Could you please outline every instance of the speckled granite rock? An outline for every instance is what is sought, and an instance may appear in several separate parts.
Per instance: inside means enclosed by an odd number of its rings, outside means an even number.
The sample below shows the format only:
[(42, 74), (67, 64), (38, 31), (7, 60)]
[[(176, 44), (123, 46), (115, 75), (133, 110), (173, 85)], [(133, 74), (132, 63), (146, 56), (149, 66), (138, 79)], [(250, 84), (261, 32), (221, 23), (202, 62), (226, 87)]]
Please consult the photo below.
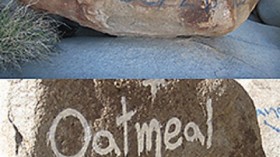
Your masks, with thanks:
[(232, 80), (20, 80), (12, 82), (8, 96), (11, 122), (17, 129), (22, 138), (18, 146), (18, 156), (51, 157), (49, 156), (66, 157), (70, 156), (81, 157), (123, 156), (132, 157), (180, 157), (191, 156), (202, 157), (206, 156), (211, 157), (223, 156), (240, 157), (254, 156), (259, 157), (264, 157), (254, 106), (251, 99), (239, 84)]
[[(147, 36), (151, 36), (172, 37), (186, 35), (219, 36), (230, 32), (239, 26), (247, 19), (250, 13), (255, 6), (258, 0), (192, 0), (96, 0), (92, 1), (88, 0), (40, 0), (36, 5), (36, 7), (68, 18), (81, 24), (81, 25), (90, 27), (96, 30), (114, 35)], [(29, 0), (20, 0), (24, 2), (29, 2)]]

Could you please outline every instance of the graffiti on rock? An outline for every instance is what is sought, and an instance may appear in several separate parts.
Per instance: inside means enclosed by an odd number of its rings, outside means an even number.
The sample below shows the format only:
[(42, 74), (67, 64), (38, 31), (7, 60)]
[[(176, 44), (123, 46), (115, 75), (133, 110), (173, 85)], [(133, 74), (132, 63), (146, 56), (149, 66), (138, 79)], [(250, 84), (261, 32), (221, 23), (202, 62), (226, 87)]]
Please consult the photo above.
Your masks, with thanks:
[[(186, 8), (197, 9), (196, 5), (203, 9), (208, 10), (217, 6), (217, 0), (186, 0), (174, 1), (174, 3), (166, 3), (166, 0), (119, 0), (126, 3), (128, 3), (137, 2), (144, 6), (149, 7), (159, 7), (166, 6), (182, 8)], [(231, 4), (237, 7), (238, 7), (245, 4), (248, 1), (246, 0), (234, 0), (233, 3), (229, 3)]]
[[(175, 117), (171, 117), (166, 123), (164, 132), (162, 134), (162, 124), (156, 118), (152, 119), (149, 123), (145, 122), (141, 125), (138, 121), (134, 124), (134, 128), (136, 134), (138, 155), (139, 156), (144, 153), (150, 152), (154, 147), (155, 151), (155, 157), (162, 157), (162, 150), (168, 150), (173, 151), (181, 146), (182, 146), (183, 142), (198, 142), (207, 149), (211, 148), (212, 144), (213, 128), (213, 115), (212, 100), (208, 99), (206, 103), (207, 117), (207, 121), (204, 123), (207, 127), (207, 135), (203, 135), (201, 131), (199, 126), (195, 123), (191, 121), (182, 128), (182, 122), (179, 118)], [(78, 111), (74, 109), (68, 108), (61, 112), (55, 117), (48, 133), (48, 141), (54, 154), (58, 157), (68, 157), (59, 151), (56, 145), (55, 135), (59, 122), (67, 117), (71, 116), (77, 118), (80, 122), (83, 128), (84, 134), (84, 139), (83, 146), (77, 154), (70, 156), (73, 157), (81, 157), (85, 156), (87, 150), (90, 144), (91, 139), (92, 141), (92, 151), (100, 155), (114, 154), (116, 156), (121, 156), (127, 157), (129, 152), (129, 142), (135, 142), (128, 140), (128, 130), (133, 129), (133, 126), (128, 126), (128, 122), (132, 120), (133, 116), (137, 114), (137, 111), (127, 111), (127, 107), (126, 96), (121, 98), (122, 111), (122, 115), (117, 117), (116, 118), (116, 127), (123, 127), (123, 150), (122, 152), (114, 137), (114, 134), (108, 130), (100, 130), (93, 135), (91, 129), (91, 127), (83, 115)], [(104, 148), (99, 145), (100, 141), (105, 138), (109, 144)], [(181, 131), (183, 131), (181, 137), (178, 137)], [(153, 140), (152, 135), (156, 135), (154, 141)], [(192, 134), (188, 133), (192, 130)], [(165, 149), (161, 148), (165, 147)]]
[(195, 8), (195, 6), (200, 6), (202, 8), (216, 7), (217, 3), (216, 2), (218, 1), (214, 0), (182, 0), (178, 2), (170, 3), (166, 3), (166, 0), (120, 0), (127, 3), (137, 2), (143, 5), (143, 6), (150, 7), (159, 7), (166, 6), (182, 8)]
[(280, 133), (280, 126), (278, 122), (278, 125), (273, 123), (268, 120), (268, 118), (272, 119), (276, 119), (280, 121), (280, 106), (276, 107), (273, 107), (260, 109), (260, 108), (255, 112), (257, 112), (257, 116), (259, 117), (263, 117), (264, 118), (263, 123), (263, 124), (272, 129), (278, 133)]

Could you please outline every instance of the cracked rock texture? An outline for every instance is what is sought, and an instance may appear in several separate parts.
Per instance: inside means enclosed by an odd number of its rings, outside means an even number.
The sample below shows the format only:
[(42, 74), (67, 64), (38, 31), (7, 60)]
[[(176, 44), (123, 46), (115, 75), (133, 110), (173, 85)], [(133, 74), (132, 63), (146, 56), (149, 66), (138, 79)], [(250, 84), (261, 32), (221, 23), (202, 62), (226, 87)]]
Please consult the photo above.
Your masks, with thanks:
[(280, 118), (280, 80), (237, 80), (245, 89), (252, 98), (257, 109), (257, 115), (261, 133), (262, 141), (264, 150), (267, 157), (279, 157), (280, 155)]
[[(123, 115), (124, 110), (135, 113), (128, 122), (128, 128), (127, 133), (129, 150), (128, 156), (137, 156), (137, 137), (136, 124), (150, 123), (155, 118), (161, 126), (152, 136), (153, 145), (151, 151), (145, 151), (140, 156), (147, 157), (159, 156), (156, 150), (160, 150), (161, 155), (167, 157), (174, 157), (193, 156), (202, 157), (206, 156), (213, 157), (219, 156), (244, 157), (250, 156), (263, 157), (264, 153), (261, 144), (261, 139), (253, 103), (251, 99), (239, 84), (232, 80), (12, 80), (6, 85), (8, 92), (1, 93), (1, 105), (5, 104), (5, 109), (1, 115), (6, 115), (0, 120), (5, 121), (7, 125), (1, 126), (1, 130), (6, 136), (1, 136), (6, 142), (7, 148), (2, 150), (2, 143), (0, 148), (1, 152), (6, 153), (2, 156), (15, 156), (18, 147), (18, 156), (24, 156), (47, 157), (63, 155), (91, 156), (95, 157), (104, 156), (117, 156), (118, 151), (110, 153), (112, 155), (97, 155), (96, 146), (107, 147), (109, 141), (101, 137), (95, 145), (93, 139), (102, 130), (110, 131), (123, 157), (124, 146), (124, 126), (117, 126), (117, 118)], [(182, 136), (182, 143), (174, 150), (166, 150), (164, 141), (167, 122), (175, 117), (181, 121), (182, 126), (177, 135), (170, 140), (172, 144)], [(192, 122), (197, 125), (199, 131), (189, 130), (187, 135), (192, 137), (195, 133), (201, 135), (195, 140), (187, 139), (183, 129)], [(76, 110), (75, 117), (64, 113), (72, 113), (68, 109)], [(161, 146), (155, 145), (161, 136), (162, 138)], [(171, 126), (169, 132), (176, 128)], [(63, 118), (57, 122), (57, 117)], [(55, 152), (54, 146), (58, 149)], [(88, 141), (88, 146), (84, 147)], [(7, 111), (9, 114), (9, 121)]]
[[(233, 30), (241, 25), (246, 20), (258, 1), (259, 0), (182, 0), (101, 0), (51, 0), (38, 0), (34, 7), (56, 14), (63, 16), (79, 23), (84, 26), (90, 27), (96, 30), (114, 35), (122, 36), (126, 35), (133, 36), (150, 36), (173, 37), (185, 35), (186, 36), (192, 35), (213, 36), (223, 35)], [(26, 3), (30, 2), (30, 0), (20, 0)]]

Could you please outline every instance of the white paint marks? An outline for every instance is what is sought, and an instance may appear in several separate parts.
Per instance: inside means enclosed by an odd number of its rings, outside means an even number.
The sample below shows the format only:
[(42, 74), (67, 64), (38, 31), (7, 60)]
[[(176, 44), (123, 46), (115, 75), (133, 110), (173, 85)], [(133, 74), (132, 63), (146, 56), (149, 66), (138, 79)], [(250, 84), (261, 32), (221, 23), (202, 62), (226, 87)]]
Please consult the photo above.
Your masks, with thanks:
[[(172, 118), (167, 122), (165, 131), (164, 136), (164, 141), (166, 148), (167, 149), (171, 150), (175, 150), (177, 148), (182, 145), (183, 139), (182, 137), (179, 137), (177, 141), (174, 143), (170, 143), (170, 141), (173, 137), (174, 138), (179, 135), (179, 134), (181, 130), (182, 125), (181, 121), (177, 118)], [(170, 129), (173, 124), (175, 126), (175, 130), (174, 128), (173, 132), (169, 132)]]
[(207, 143), (207, 149), (209, 149), (212, 145), (213, 128), (213, 110), (212, 103), (212, 99), (208, 99), (206, 103), (207, 115), (208, 119), (207, 117), (207, 129), (208, 127), (207, 132), (208, 136)]
[[(137, 123), (136, 122), (135, 127), (137, 131), (138, 147), (138, 156), (141, 156), (141, 154), (144, 150), (144, 146), (146, 147), (146, 151), (151, 151), (152, 147), (152, 138), (153, 132), (156, 132), (156, 152), (155, 157), (161, 157), (161, 149), (162, 141), (161, 132), (160, 128), (161, 128), (160, 124), (156, 119), (152, 119), (149, 126), (147, 123), (144, 123), (142, 127), (143, 128), (141, 128), (139, 123)], [(146, 141), (145, 145), (144, 145), (144, 135), (146, 135)]]
[[(102, 131), (97, 132), (95, 136), (93, 138), (93, 145), (92, 143), (93, 150), (100, 155), (106, 155), (112, 152), (113, 150), (114, 152), (117, 156), (119, 156), (121, 155), (121, 152), (115, 141), (115, 140), (111, 132), (104, 130), (100, 130)], [(109, 145), (105, 148), (101, 148), (100, 144), (99, 144), (101, 141), (100, 142), (101, 138), (102, 137), (106, 137), (108, 139), (109, 143)]]
[(127, 122), (131, 120), (131, 119), (136, 113), (136, 111), (131, 111), (127, 113), (126, 100), (126, 98), (124, 97), (121, 98), (122, 109), (123, 115), (119, 117), (118, 116), (116, 120), (117, 126), (121, 126), (119, 125), (123, 124), (124, 130), (124, 156), (126, 157), (128, 153), (129, 149), (128, 151), (128, 126)]
[(226, 84), (222, 83), (225, 81), (221, 79), (216, 79), (210, 80), (206, 79), (206, 80), (201, 81), (198, 86), (198, 89), (201, 96), (203, 97), (208, 93), (212, 93), (214, 92), (221, 97), (224, 93), (227, 87)]
[[(202, 146), (203, 144), (204, 146), (205, 141), (205, 137), (204, 136), (201, 132), (198, 125), (197, 125), (193, 122), (189, 122), (186, 126), (184, 130), (184, 135), (187, 141), (193, 142), (196, 141), (200, 141)], [(192, 129), (193, 133), (194, 134), (190, 136), (188, 132), (189, 132), (190, 129)]]
[(85, 135), (84, 136), (84, 144), (80, 151), (76, 154), (71, 156), (72, 157), (83, 157), (85, 154), (90, 142), (92, 136), (90, 127), (82, 114), (76, 110), (72, 109), (66, 109), (58, 114), (58, 115), (54, 120), (51, 126), (50, 130), (48, 134), (48, 140), (50, 141), (51, 147), (56, 157), (69, 157), (69, 156), (62, 155), (57, 148), (55, 139), (55, 135), (58, 123), (63, 119), (64, 119), (67, 117), (73, 116), (74, 117), (78, 119), (79, 119), (80, 123), (81, 123), (84, 130)]
[(167, 83), (164, 79), (154, 79), (150, 80), (145, 80), (141, 83), (143, 83), (143, 86), (147, 87), (149, 86), (151, 87), (152, 103), (153, 103), (156, 97), (157, 91), (162, 87), (166, 87), (168, 85), (168, 81)]
[[(48, 134), (48, 141), (50, 141), (51, 147), (54, 153), (58, 157), (83, 157), (86, 155), (86, 151), (93, 135), (92, 146), (92, 150), (100, 155), (106, 155), (114, 153), (117, 157), (121, 155), (121, 151), (116, 142), (114, 136), (110, 131), (106, 130), (101, 130), (92, 135), (89, 125), (84, 116), (79, 112), (73, 109), (67, 109), (58, 114), (58, 115), (54, 120), (51, 126), (50, 130)], [(155, 157), (161, 157), (163, 148), (162, 147), (164, 142), (165, 150), (173, 151), (182, 145), (185, 136), (185, 141), (190, 142), (200, 142), (203, 147), (206, 140), (206, 148), (208, 149), (212, 146), (213, 126), (213, 116), (212, 99), (208, 99), (206, 103), (207, 117), (206, 126), (207, 124), (207, 136), (203, 135), (199, 127), (196, 123), (192, 121), (187, 123), (182, 133), (182, 123), (180, 119), (173, 117), (167, 121), (163, 135), (161, 123), (157, 119), (153, 118), (148, 125), (145, 121), (142, 125), (137, 121), (134, 125), (137, 137), (137, 144), (138, 156), (141, 156), (145, 149), (147, 153), (152, 150), (154, 142), (155, 144)], [(66, 156), (59, 152), (56, 145), (55, 136), (56, 130), (58, 125), (61, 120), (71, 116), (76, 117), (82, 125), (84, 133), (84, 144), (80, 151), (76, 155)], [(127, 157), (129, 153), (129, 140), (128, 133), (129, 127), (128, 122), (132, 120), (133, 117), (136, 113), (136, 111), (131, 111), (127, 112), (127, 102), (125, 97), (121, 98), (122, 111), (122, 115), (117, 117), (116, 118), (116, 124), (118, 127), (123, 126), (124, 145), (123, 147), (124, 157)], [(109, 144), (105, 148), (102, 144), (104, 138), (106, 138)], [(152, 136), (155, 135), (155, 138)], [(153, 142), (153, 138), (155, 141)]]

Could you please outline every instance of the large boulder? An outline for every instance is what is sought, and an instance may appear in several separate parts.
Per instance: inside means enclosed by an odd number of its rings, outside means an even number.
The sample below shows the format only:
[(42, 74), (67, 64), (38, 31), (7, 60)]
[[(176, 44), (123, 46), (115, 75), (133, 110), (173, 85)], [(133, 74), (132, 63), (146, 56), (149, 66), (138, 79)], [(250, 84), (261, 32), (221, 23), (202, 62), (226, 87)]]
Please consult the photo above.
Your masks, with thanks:
[[(84, 26), (90, 27), (96, 30), (114, 35), (151, 36), (162, 36), (167, 37), (196, 35), (209, 36), (216, 36), (223, 35), (233, 30), (239, 26), (247, 19), (250, 13), (255, 6), (258, 0), (93, 0), (37, 0), (35, 6), (35, 7), (41, 9), (63, 16), (79, 23)], [(30, 0), (20, 0), (26, 3), (30, 3)]]
[[(254, 106), (251, 99), (239, 84), (232, 80), (18, 80), (12, 81), (5, 101), (8, 112), (7, 116), (9, 127), (15, 130), (12, 134), (15, 138), (10, 138), (7, 143), (11, 142), (14, 147), (9, 147), (16, 156), (23, 157), (29, 156), (42, 157), (56, 156), (61, 157), (79, 157), (86, 156), (99, 157), (103, 156), (152, 157), (180, 157), (191, 156), (202, 157), (206, 156), (213, 157), (221, 156), (242, 157), (252, 156), (257, 157), (264, 157)], [(9, 132), (1, 132), (1, 134), (9, 135)]]

